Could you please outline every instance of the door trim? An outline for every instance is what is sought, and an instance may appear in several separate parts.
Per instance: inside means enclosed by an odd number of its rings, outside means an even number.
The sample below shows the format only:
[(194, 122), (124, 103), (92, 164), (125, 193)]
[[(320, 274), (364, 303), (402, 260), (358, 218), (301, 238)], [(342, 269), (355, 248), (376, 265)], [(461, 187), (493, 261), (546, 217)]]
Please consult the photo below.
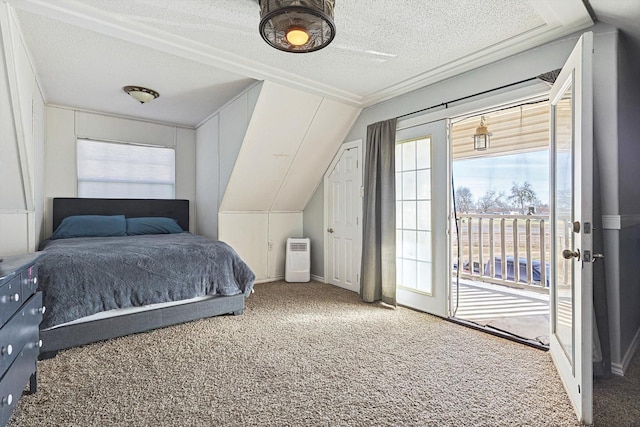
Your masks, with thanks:
[(323, 189), (324, 195), (323, 200), (324, 208), (323, 221), (324, 271), (324, 282), (328, 284), (328, 249), (329, 249), (327, 233), (329, 212), (328, 205), (329, 176), (336, 166), (344, 152), (354, 148), (358, 148), (358, 156), (357, 160), (360, 166), (360, 172), (357, 185), (360, 190), (360, 194), (356, 201), (356, 211), (359, 217), (357, 231), (354, 248), (359, 252), (356, 254), (357, 264), (356, 282), (359, 289), (360, 283), (360, 274), (362, 247), (362, 219), (363, 191), (362, 193), (364, 164), (363, 163), (364, 156), (363, 149), (363, 141), (360, 139), (344, 143), (340, 146), (331, 163), (325, 172), (323, 179)]

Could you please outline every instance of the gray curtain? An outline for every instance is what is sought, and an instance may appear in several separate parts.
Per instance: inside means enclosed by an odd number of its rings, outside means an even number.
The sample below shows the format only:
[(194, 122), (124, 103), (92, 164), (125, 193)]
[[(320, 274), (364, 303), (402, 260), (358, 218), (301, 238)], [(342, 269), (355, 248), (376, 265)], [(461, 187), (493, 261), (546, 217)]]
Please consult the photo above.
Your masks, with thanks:
[(367, 126), (367, 133), (364, 181), (362, 261), (360, 293), (363, 300), (367, 302), (381, 301), (396, 306), (396, 272), (395, 259), (396, 255), (395, 208), (395, 152), (396, 118)]

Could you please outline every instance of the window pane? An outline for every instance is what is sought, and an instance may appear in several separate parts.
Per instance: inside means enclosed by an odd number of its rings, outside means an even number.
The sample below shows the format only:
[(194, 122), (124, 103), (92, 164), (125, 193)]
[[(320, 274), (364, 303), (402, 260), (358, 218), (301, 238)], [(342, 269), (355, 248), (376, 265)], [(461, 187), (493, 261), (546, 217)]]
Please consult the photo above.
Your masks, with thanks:
[(417, 259), (421, 261), (431, 261), (431, 232), (425, 231), (417, 231)]
[(417, 289), (420, 291), (431, 294), (432, 292), (432, 280), (431, 263), (421, 262), (417, 262)]
[(430, 168), (425, 170), (421, 170), (417, 172), (417, 199), (421, 199), (423, 200), (431, 198), (431, 172)]
[(402, 182), (402, 173), (400, 172), (396, 172), (395, 176), (396, 196), (396, 200), (402, 200), (402, 187), (403, 189)]
[(409, 170), (416, 170), (416, 145), (415, 141), (399, 144), (402, 148), (402, 170), (406, 171)]
[(402, 145), (400, 144), (396, 144), (395, 151), (395, 170), (398, 172), (402, 170)]
[(402, 172), (402, 199), (407, 200), (416, 200), (416, 171), (411, 171), (409, 172)]
[(418, 201), (417, 204), (417, 229), (422, 230), (431, 230), (431, 201)]
[(132, 198), (163, 198), (170, 199), (175, 197), (175, 150), (169, 148), (141, 146), (78, 139), (77, 144), (78, 197)]
[(415, 260), (417, 257), (417, 236), (416, 231), (408, 231), (404, 230), (403, 233), (402, 256), (406, 259), (411, 259)]
[(430, 156), (431, 152), (431, 139), (430, 137), (418, 141), (417, 146), (417, 169), (431, 168)]
[(416, 288), (417, 274), (417, 270), (416, 272), (417, 266), (416, 261), (404, 259), (403, 262), (403, 275), (402, 286), (415, 289)]
[(403, 208), (402, 217), (403, 215), (403, 229), (409, 229), (416, 230), (416, 201), (408, 201), (410, 202), (404, 201), (406, 202), (402, 202)]

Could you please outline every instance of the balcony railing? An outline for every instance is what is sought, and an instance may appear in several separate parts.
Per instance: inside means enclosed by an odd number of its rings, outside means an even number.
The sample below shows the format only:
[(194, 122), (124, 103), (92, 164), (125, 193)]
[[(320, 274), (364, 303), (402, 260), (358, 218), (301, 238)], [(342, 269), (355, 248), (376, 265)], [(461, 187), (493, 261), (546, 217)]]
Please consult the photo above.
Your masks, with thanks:
[(458, 245), (460, 249), (460, 277), (475, 280), (540, 291), (548, 294), (549, 278), (549, 217), (540, 215), (501, 215), (479, 214), (459, 214), (457, 220), (458, 239), (454, 233), (453, 245), (454, 275), (458, 265)]

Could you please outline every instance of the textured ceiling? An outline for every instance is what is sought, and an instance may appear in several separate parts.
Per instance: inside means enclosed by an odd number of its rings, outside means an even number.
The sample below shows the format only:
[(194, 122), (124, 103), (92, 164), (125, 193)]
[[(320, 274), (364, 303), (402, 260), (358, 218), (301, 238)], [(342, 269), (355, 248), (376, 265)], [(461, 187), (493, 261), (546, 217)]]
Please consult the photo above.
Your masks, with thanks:
[[(255, 80), (269, 80), (312, 92), (353, 105), (363, 107), (505, 57), (589, 26), (592, 22), (581, 0), (378, 0), (374, 2), (359, 0), (336, 0), (335, 19), (338, 34), (332, 44), (319, 52), (307, 54), (291, 54), (271, 49), (258, 34), (259, 8), (255, 0), (5, 0), (16, 10), (48, 103), (64, 105), (195, 126)], [(150, 104), (139, 106), (122, 94), (121, 87), (128, 84), (148, 86), (160, 92), (162, 97)]]

